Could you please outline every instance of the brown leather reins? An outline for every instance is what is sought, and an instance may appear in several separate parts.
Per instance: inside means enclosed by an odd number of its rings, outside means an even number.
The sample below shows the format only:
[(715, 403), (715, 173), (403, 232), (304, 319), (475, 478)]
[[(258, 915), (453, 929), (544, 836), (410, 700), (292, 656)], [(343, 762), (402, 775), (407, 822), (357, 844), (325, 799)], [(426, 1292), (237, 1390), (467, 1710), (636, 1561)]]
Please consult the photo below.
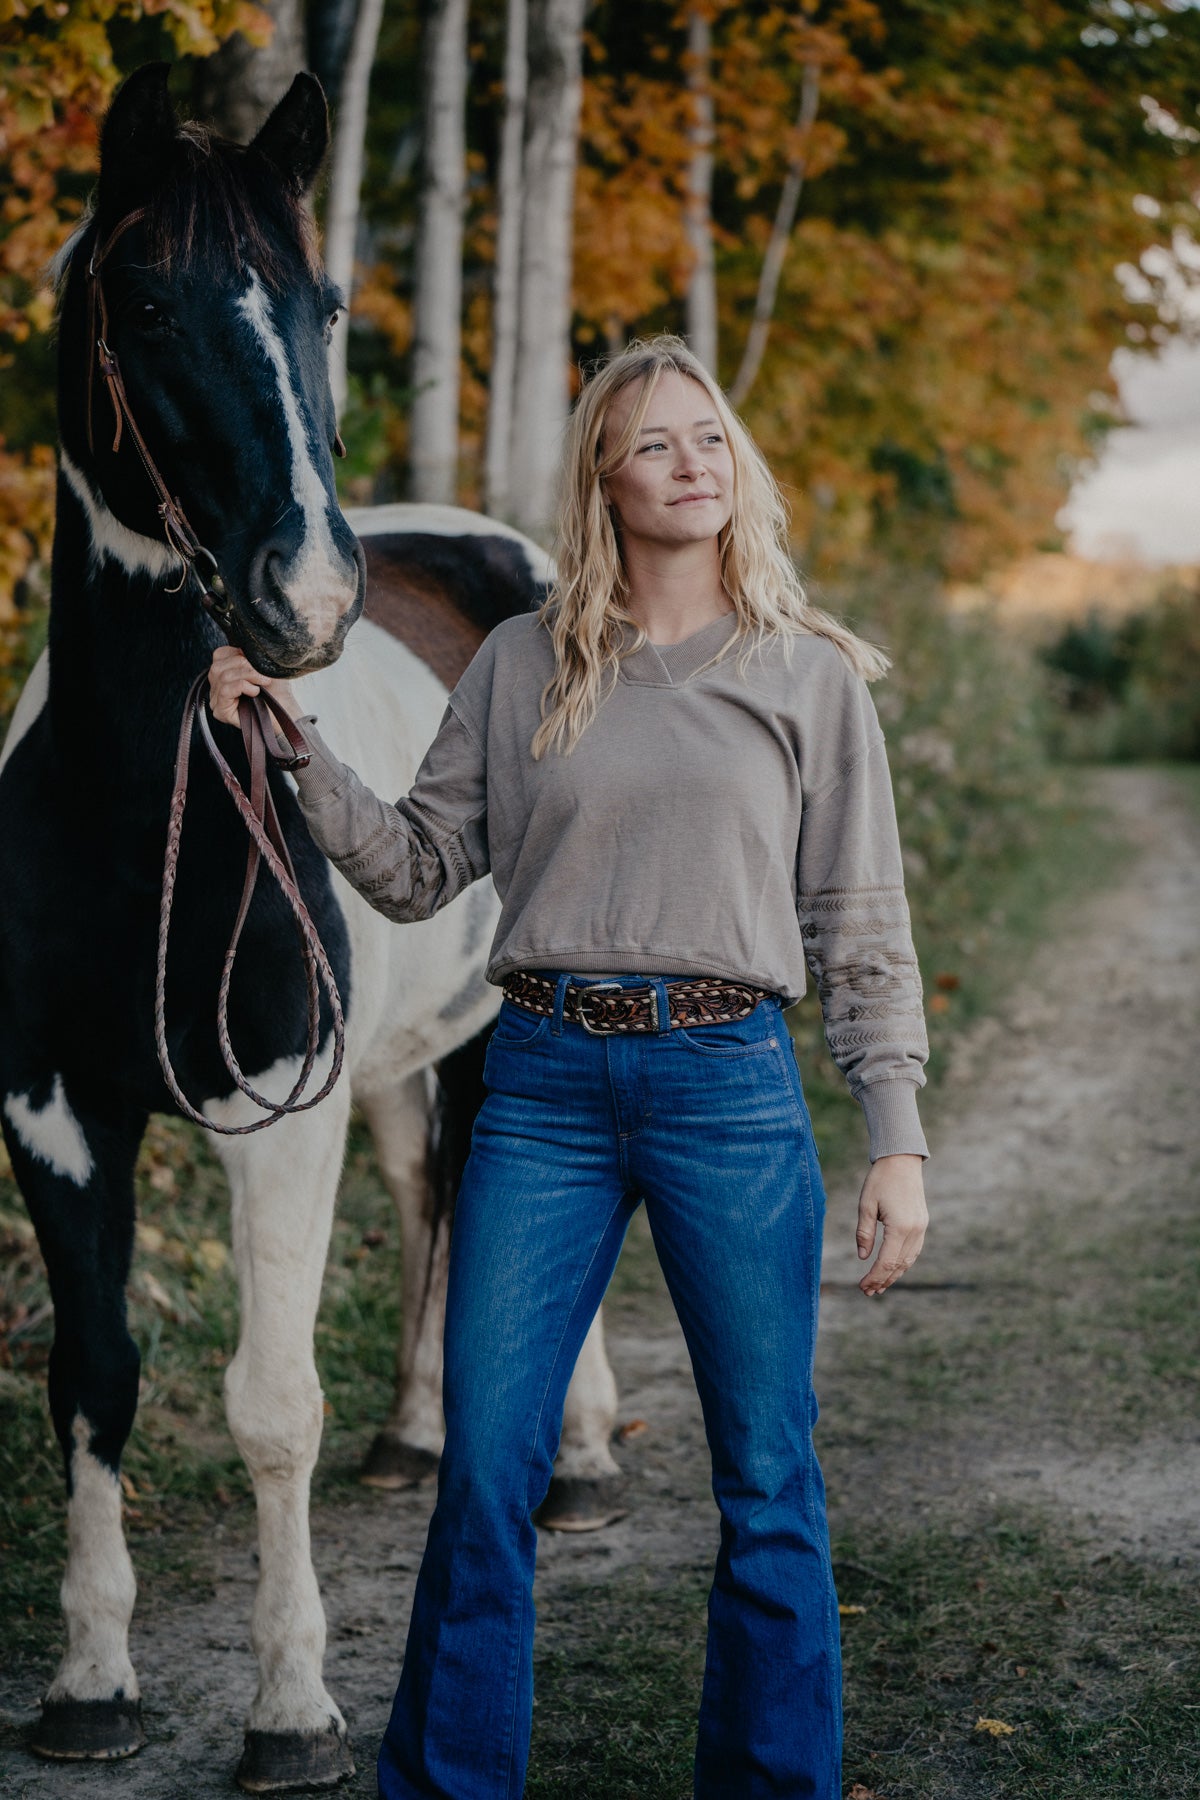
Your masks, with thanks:
[[(246, 1135), (318, 1104), (338, 1081), (344, 1058), (344, 1018), (334, 973), (303, 899), (267, 779), (268, 763), (289, 771), (304, 767), (309, 759), (303, 737), (283, 707), (267, 692), (239, 699), (239, 721), (249, 769), (248, 793), (222, 754), (214, 738), (205, 701), (207, 671), (196, 678), (185, 700), (175, 763), (160, 906), (155, 999), (155, 1041), (161, 1071), (172, 1098), (187, 1118), (220, 1135)], [(167, 951), (187, 792), (193, 730), (198, 726), (206, 748), (249, 834), (246, 868), (236, 920), (223, 963), (217, 997), (217, 1035), (222, 1058), (235, 1086), (266, 1115), (245, 1125), (224, 1125), (205, 1116), (184, 1095), (169, 1056), (165, 1019)], [(251, 1086), (234, 1054), (228, 1028), (228, 999), (237, 952), (261, 865), (264, 861), (287, 902), (299, 936), (307, 999), (307, 1042), (299, 1073), (286, 1100), (271, 1100)], [(168, 592), (180, 592), (190, 574), (200, 587), (202, 602), (231, 640), (235, 641), (235, 616), (213, 554), (202, 545), (177, 497), (172, 496), (134, 419), (117, 358), (108, 343), (109, 322), (101, 275), (103, 264), (122, 235), (146, 216), (144, 207), (127, 214), (93, 252), (88, 267), (89, 349), (86, 415), (88, 449), (93, 451), (93, 392), (97, 371), (105, 382), (114, 414), (114, 454), (127, 429), (156, 495), (166, 543), (184, 566), (179, 584)], [(320, 1045), (320, 990), (324, 989), (332, 1016), (333, 1050), (330, 1070), (318, 1093), (303, 1099)], [(276, 726), (290, 745), (287, 753), (276, 748)], [(90, 345), (95, 344), (97, 365), (90, 364)]]

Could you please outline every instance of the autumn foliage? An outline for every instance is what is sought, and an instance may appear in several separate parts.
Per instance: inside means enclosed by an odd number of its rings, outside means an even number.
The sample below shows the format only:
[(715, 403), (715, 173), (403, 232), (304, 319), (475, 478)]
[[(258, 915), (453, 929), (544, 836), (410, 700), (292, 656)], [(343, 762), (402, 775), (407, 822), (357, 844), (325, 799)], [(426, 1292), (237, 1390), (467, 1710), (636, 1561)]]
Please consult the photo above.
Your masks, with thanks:
[[(1107, 366), (1115, 346), (1165, 331), (1148, 292), (1116, 277), (1157, 243), (1162, 256), (1196, 224), (1200, 13), (1162, 0), (1051, 0), (1034, 8), (989, 0), (823, 0), (748, 5), (729, 0), (600, 0), (589, 11), (574, 250), (574, 351), (581, 363), (638, 331), (680, 327), (691, 266), (684, 212), (694, 121), (687, 25), (698, 8), (711, 22), (715, 172), (712, 195), (722, 378), (729, 383), (740, 364), (784, 171), (800, 157), (805, 175), (761, 365), (744, 403), (745, 416), (791, 493), (797, 547), (807, 566), (838, 575), (883, 555), (965, 575), (1053, 538), (1053, 518), (1074, 467), (1116, 412)], [(0, 360), (28, 385), (49, 365), (44, 346), (53, 300), (43, 269), (80, 214), (94, 162), (96, 121), (119, 75), (149, 54), (206, 55), (235, 27), (261, 35), (267, 16), (241, 0), (0, 0)], [(417, 0), (390, 7), (373, 84), (363, 240), (367, 248), (351, 350), (352, 401), (346, 430), (357, 499), (399, 491), (410, 375), (413, 144), (419, 107)], [(488, 378), (503, 7), (473, 7), (463, 351), (461, 498), (476, 502)], [(50, 430), (6, 401), (0, 443), (0, 617), (24, 568), (45, 553), (51, 495)], [(803, 130), (797, 110), (806, 69), (820, 82), (816, 118)]]

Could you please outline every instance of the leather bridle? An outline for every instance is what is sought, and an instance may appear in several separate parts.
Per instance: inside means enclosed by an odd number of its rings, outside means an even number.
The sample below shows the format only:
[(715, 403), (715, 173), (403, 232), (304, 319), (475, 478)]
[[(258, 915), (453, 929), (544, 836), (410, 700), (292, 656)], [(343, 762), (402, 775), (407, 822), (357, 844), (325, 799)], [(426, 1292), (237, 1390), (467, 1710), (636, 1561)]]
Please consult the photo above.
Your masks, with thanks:
[[(250, 774), (248, 792), (217, 746), (205, 701), (207, 670), (195, 679), (185, 700), (175, 762), (160, 906), (155, 995), (155, 1041), (160, 1067), (170, 1094), (185, 1116), (208, 1130), (227, 1136), (247, 1135), (320, 1103), (337, 1083), (344, 1059), (344, 1019), (336, 978), (303, 898), (267, 779), (268, 763), (289, 771), (306, 767), (310, 756), (302, 734), (280, 703), (267, 691), (238, 699), (239, 722)], [(169, 1056), (166, 1027), (166, 967), (171, 918), (186, 803), (192, 736), (197, 725), (208, 753), (249, 834), (246, 868), (236, 920), (222, 966), (217, 999), (217, 1038), (223, 1061), (235, 1086), (266, 1115), (245, 1125), (227, 1126), (204, 1115), (184, 1095)], [(307, 1043), (298, 1076), (287, 1098), (276, 1102), (257, 1091), (245, 1076), (233, 1050), (228, 1025), (229, 993), (239, 945), (261, 865), (264, 861), (286, 900), (297, 930), (306, 985)], [(88, 363), (86, 425), (89, 451), (94, 455), (93, 392), (98, 371), (106, 386), (114, 416), (113, 453), (118, 453), (126, 430), (154, 490), (166, 544), (184, 565), (181, 580), (167, 592), (180, 593), (190, 574), (200, 587), (202, 602), (231, 641), (235, 641), (235, 614), (213, 554), (201, 544), (178, 497), (172, 496), (135, 420), (116, 355), (108, 344), (109, 320), (101, 270), (122, 235), (146, 217), (145, 207), (129, 212), (93, 250), (88, 267)], [(302, 1099), (319, 1052), (321, 989), (329, 1000), (334, 1048), (329, 1073), (317, 1094)], [(288, 751), (278, 749), (278, 732), (287, 740)]]
[[(157, 509), (167, 545), (185, 567), (179, 583), (167, 592), (180, 592), (189, 574), (198, 582), (204, 607), (212, 614), (230, 639), (235, 641), (235, 615), (213, 553), (203, 546), (190, 523), (179, 498), (171, 494), (134, 418), (116, 354), (108, 345), (109, 321), (101, 270), (121, 236), (146, 218), (147, 209), (143, 207), (126, 214), (103, 242), (96, 241), (87, 270), (89, 367), (86, 397), (86, 425), (89, 453), (95, 454), (93, 400), (97, 371), (105, 384), (114, 415), (113, 454), (120, 450), (123, 433), (126, 428), (156, 496)], [(97, 360), (94, 366), (89, 362), (93, 345)]]

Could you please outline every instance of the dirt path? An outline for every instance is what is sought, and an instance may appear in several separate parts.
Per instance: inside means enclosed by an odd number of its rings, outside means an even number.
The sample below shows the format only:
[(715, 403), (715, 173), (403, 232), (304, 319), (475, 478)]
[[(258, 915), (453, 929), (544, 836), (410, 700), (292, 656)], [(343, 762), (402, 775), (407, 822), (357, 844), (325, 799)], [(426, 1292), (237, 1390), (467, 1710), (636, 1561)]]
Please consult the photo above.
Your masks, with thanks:
[[(869, 1305), (852, 1289), (859, 1273), (851, 1247), (855, 1193), (831, 1194), (822, 1351), (823, 1447), (835, 1526), (863, 1475), (863, 1442), (837, 1428), (854, 1406), (855, 1369), (886, 1370), (903, 1351), (918, 1308), (940, 1307), (948, 1328), (959, 1329), (978, 1292), (1019, 1283), (1035, 1249), (1029, 1221), (1051, 1193), (1071, 1194), (1098, 1221), (1150, 1202), (1200, 1158), (1200, 1111), (1192, 1091), (1200, 1041), (1200, 824), (1166, 776), (1137, 770), (1104, 773), (1095, 790), (1137, 852), (1122, 880), (1083, 905), (1060, 939), (1023, 973), (1004, 1019), (987, 1021), (962, 1045), (938, 1119), (929, 1184), (936, 1228), (912, 1293)], [(166, 1610), (146, 1593), (135, 1621), (133, 1655), (143, 1677), (149, 1746), (132, 1763), (78, 1768), (31, 1763), (18, 1748), (18, 1732), (36, 1711), (37, 1682), (16, 1672), (0, 1678), (0, 1795), (25, 1800), (118, 1795), (131, 1800), (196, 1800), (230, 1793), (240, 1711), (254, 1678), (246, 1641), (254, 1568), (247, 1537), (231, 1528), (217, 1546), (215, 1583), (191, 1604)], [(870, 1490), (918, 1517), (980, 1487), (1022, 1498), (1035, 1491), (1081, 1528), (1158, 1558), (1200, 1557), (1200, 1439), (1091, 1446), (1048, 1417), (1030, 1420), (1021, 1395), (1013, 1395), (983, 1424), (946, 1413), (933, 1436), (871, 1458)], [(708, 1568), (716, 1542), (703, 1435), (681, 1337), (657, 1295), (617, 1307), (609, 1327), (624, 1419), (650, 1422), (620, 1453), (630, 1476), (630, 1517), (596, 1538), (543, 1537), (538, 1585), (544, 1630), (554, 1634), (556, 1596), (624, 1569), (649, 1566), (658, 1574)], [(329, 1618), (328, 1683), (344, 1707), (364, 1766), (344, 1794), (374, 1795), (371, 1753), (387, 1715), (431, 1495), (363, 1495), (314, 1519), (314, 1538)]]

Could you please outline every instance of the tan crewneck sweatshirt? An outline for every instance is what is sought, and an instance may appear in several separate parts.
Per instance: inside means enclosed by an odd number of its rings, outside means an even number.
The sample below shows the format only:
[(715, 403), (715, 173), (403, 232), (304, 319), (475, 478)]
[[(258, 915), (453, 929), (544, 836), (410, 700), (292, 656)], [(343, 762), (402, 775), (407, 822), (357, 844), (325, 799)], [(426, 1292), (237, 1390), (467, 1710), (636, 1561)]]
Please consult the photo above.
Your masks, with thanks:
[(532, 758), (529, 748), (554, 662), (549, 633), (534, 615), (521, 615), (494, 629), (462, 676), (409, 794), (392, 804), (374, 795), (304, 721), (313, 761), (296, 777), (302, 807), (316, 842), (371, 905), (398, 922), (426, 918), (489, 870), (503, 906), (486, 974), (497, 985), (514, 969), (724, 976), (753, 982), (793, 1002), (804, 992), (806, 962), (817, 984), (830, 1050), (867, 1116), (872, 1159), (894, 1152), (927, 1154), (915, 1104), (927, 1048), (884, 742), (868, 689), (827, 639), (808, 636), (770, 640), (740, 669), (741, 643), (721, 653), (734, 623), (726, 616), (671, 647), (645, 646), (623, 657), (617, 681), (572, 753)]

